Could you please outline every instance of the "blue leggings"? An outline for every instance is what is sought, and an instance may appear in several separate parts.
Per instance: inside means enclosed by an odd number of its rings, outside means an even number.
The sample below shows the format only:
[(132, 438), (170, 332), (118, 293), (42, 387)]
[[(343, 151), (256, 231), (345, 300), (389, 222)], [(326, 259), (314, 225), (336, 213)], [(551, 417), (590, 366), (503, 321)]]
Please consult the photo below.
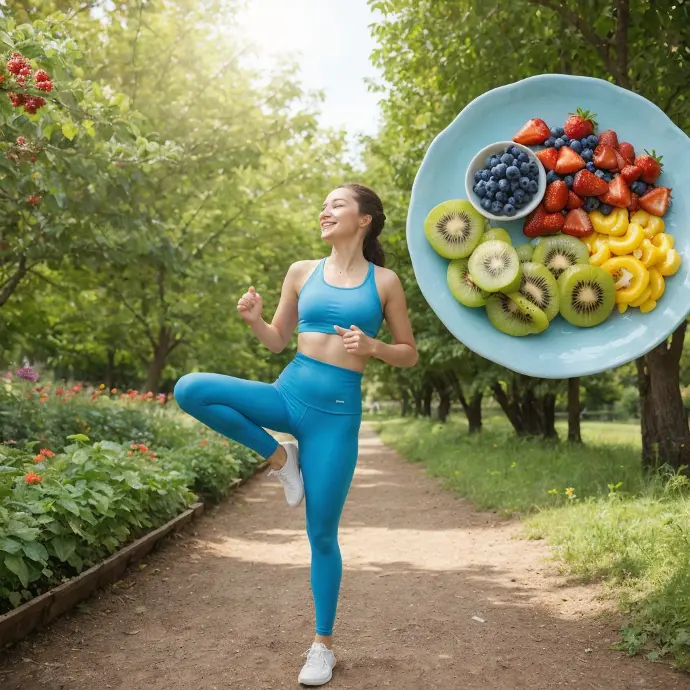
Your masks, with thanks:
[(218, 432), (266, 457), (274, 453), (279, 443), (264, 428), (292, 434), (299, 443), (299, 457), (305, 488), (307, 532), (311, 548), (311, 584), (316, 613), (316, 634), (332, 635), (342, 574), (342, 561), (337, 538), (339, 520), (355, 469), (358, 451), (358, 435), (361, 419), (361, 374), (310, 358), (299, 353), (274, 384), (269, 384), (210, 373), (187, 374), (177, 382), (174, 393), (177, 403), (184, 411)]

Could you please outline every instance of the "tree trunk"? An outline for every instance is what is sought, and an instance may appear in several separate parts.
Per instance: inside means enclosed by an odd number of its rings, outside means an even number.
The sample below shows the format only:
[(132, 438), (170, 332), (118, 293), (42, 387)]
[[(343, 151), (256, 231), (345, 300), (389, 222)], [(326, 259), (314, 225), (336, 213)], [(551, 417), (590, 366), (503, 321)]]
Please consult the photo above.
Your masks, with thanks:
[(555, 411), (556, 397), (554, 393), (547, 392), (541, 397), (542, 409), (542, 434), (545, 439), (557, 439), (558, 435), (555, 426)]
[(408, 415), (410, 410), (410, 397), (409, 392), (406, 388), (401, 391), (401, 398), (400, 402), (401, 406), (401, 416), (404, 417)]
[[(513, 395), (509, 395), (503, 388), (499, 381), (495, 381), (490, 387), (495, 399), (510, 422), (513, 427), (516, 434), (520, 436), (524, 435), (524, 430), (521, 412), (518, 404)], [(510, 392), (510, 385), (508, 389)]]
[(687, 323), (685, 321), (676, 331), (669, 342), (665, 341), (645, 356), (637, 360), (638, 385), (640, 392), (641, 404), (642, 458), (644, 468), (653, 469), (666, 463), (676, 470), (683, 466), (690, 466), (690, 430), (680, 391), (680, 360)]
[(421, 387), (416, 390), (414, 394), (415, 406), (415, 416), (419, 417), (423, 415), (423, 390)]
[(29, 269), (26, 262), (26, 255), (22, 254), (19, 258), (19, 260), (16, 271), (12, 275), (5, 283), (0, 291), (0, 308), (7, 302), (19, 283), (26, 275)]
[(465, 411), (467, 417), (469, 428), (469, 433), (479, 433), (482, 429), (482, 405), (483, 393), (481, 392), (476, 392), (472, 395)]
[(108, 348), (107, 353), (106, 375), (105, 378), (106, 384), (109, 390), (115, 388), (115, 358), (116, 352), (113, 348)]
[(580, 395), (580, 379), (578, 377), (568, 379), (568, 441), (572, 443), (582, 443), (580, 419), (581, 414)]
[(450, 386), (445, 382), (441, 382), (437, 388), (439, 395), (439, 404), (437, 413), (439, 421), (445, 423), (450, 412), (451, 406), (451, 393)]
[(161, 376), (167, 362), (167, 358), (182, 340), (175, 338), (172, 327), (167, 327), (161, 326), (159, 329), (158, 338), (153, 349), (153, 357), (148, 366), (147, 379), (145, 388), (145, 392), (151, 392), (156, 393), (160, 385)]
[(431, 417), (432, 407), (432, 398), (434, 390), (433, 386), (429, 383), (424, 385), (423, 394), (423, 406), (422, 411), (423, 415), (427, 417)]

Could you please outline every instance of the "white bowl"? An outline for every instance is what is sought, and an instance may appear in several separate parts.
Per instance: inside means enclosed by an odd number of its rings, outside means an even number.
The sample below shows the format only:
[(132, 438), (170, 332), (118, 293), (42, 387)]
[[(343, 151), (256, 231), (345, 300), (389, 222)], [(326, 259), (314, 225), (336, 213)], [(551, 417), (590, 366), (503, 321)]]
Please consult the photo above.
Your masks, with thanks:
[[(471, 161), (467, 169), (465, 181), (467, 199), (480, 214), (488, 219), (505, 223), (526, 217), (538, 206), (544, 196), (546, 185), (546, 172), (543, 166), (532, 150), (525, 146), (511, 141), (500, 141), (492, 144), (479, 151)], [(474, 177), (476, 171), (484, 169), (486, 159), (490, 156), (499, 152), (503, 152), (511, 146), (515, 146), (522, 152), (526, 153), (530, 160), (536, 162), (539, 168), (538, 181), (538, 190), (529, 204), (517, 210), (516, 214), (509, 216), (504, 215), (498, 216), (492, 214), (481, 206), (480, 199), (473, 190), (476, 183)]]

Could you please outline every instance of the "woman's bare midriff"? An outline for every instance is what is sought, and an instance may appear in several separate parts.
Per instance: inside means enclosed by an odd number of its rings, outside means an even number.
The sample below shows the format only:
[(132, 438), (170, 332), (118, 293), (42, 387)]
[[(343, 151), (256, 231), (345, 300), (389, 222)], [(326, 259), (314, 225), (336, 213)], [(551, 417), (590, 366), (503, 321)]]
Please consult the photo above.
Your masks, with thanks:
[(362, 357), (349, 354), (344, 350), (342, 338), (338, 334), (331, 335), (323, 333), (309, 332), (298, 334), (298, 351), (307, 356), (334, 365), (362, 373), (369, 358)]

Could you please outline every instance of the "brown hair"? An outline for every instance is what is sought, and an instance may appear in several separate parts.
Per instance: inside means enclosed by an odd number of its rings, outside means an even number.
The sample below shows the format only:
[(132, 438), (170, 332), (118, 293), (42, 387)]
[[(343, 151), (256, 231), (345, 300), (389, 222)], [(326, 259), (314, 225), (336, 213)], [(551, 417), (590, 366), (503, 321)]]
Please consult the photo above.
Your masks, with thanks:
[(357, 200), (360, 212), (365, 215), (370, 215), (372, 219), (364, 239), (363, 252), (365, 259), (381, 267), (385, 266), (385, 255), (379, 237), (383, 230), (386, 218), (381, 199), (372, 189), (357, 183), (347, 183), (340, 186), (353, 192)]

